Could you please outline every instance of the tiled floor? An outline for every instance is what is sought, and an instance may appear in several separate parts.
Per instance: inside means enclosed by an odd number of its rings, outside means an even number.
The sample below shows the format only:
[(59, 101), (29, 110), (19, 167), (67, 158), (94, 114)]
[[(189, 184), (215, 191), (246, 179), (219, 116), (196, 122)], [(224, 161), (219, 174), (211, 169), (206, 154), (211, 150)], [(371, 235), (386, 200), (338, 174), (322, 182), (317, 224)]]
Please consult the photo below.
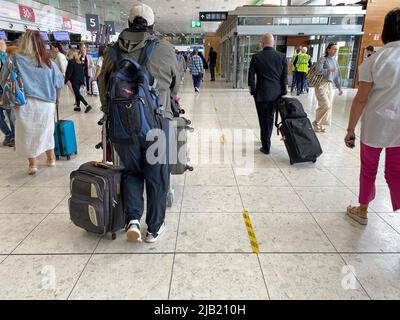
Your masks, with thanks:
[[(257, 151), (260, 147), (258, 122), (253, 101), (245, 90), (233, 90), (224, 82), (211, 83), (206, 81), (199, 96), (192, 92), (190, 83), (186, 83), (181, 93), (182, 103), (196, 130), (189, 140), (190, 155), (195, 171), (173, 179), (175, 202), (167, 215), (167, 230), (158, 244), (128, 244), (122, 231), (116, 241), (111, 241), (110, 236), (99, 237), (76, 228), (68, 219), (69, 174), (82, 163), (101, 159), (101, 153), (93, 147), (100, 139), (100, 128), (96, 124), (101, 115), (97, 98), (88, 98), (97, 108), (90, 114), (73, 114), (71, 97), (64, 90), (61, 116), (75, 121), (80, 154), (70, 161), (59, 161), (56, 168), (46, 168), (42, 157), (40, 171), (35, 178), (26, 174), (26, 161), (17, 157), (11, 149), (2, 147), (0, 153), (0, 299), (284, 299), (400, 299), (400, 213), (392, 213), (389, 194), (383, 175), (383, 162), (377, 182), (377, 199), (372, 203), (369, 226), (361, 226), (345, 216), (347, 205), (357, 203), (358, 174), (359, 170), (358, 148), (349, 151), (343, 144), (348, 114), (354, 91), (349, 89), (343, 97), (335, 97), (334, 126), (320, 138), (324, 153), (316, 164), (290, 165), (282, 142), (274, 132), (272, 156), (264, 156)], [(242, 213), (244, 209), (248, 210), (261, 253), (254, 255)], [(312, 92), (301, 98), (311, 118), (315, 115), (315, 98)], [(213, 142), (210, 146), (204, 143), (208, 138)], [(251, 148), (242, 147), (248, 141)]]

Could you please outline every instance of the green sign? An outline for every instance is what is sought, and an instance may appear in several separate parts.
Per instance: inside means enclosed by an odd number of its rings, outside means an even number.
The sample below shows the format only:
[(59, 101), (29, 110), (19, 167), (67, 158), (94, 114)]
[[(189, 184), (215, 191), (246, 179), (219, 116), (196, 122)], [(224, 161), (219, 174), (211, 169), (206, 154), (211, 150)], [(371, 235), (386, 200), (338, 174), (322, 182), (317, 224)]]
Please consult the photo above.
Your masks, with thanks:
[(202, 26), (202, 25), (201, 21), (197, 20), (192, 20), (190, 24), (191, 28), (201, 28)]

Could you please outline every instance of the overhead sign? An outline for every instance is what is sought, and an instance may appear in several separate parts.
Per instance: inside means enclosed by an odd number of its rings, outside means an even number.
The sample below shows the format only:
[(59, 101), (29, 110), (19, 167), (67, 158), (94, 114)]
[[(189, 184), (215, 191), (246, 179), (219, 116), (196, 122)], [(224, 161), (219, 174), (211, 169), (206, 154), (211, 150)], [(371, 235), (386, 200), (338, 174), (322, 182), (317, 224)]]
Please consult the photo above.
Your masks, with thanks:
[(202, 25), (201, 21), (197, 20), (192, 20), (191, 23), (191, 28), (201, 28), (202, 26)]
[(97, 15), (90, 14), (86, 14), (86, 22), (87, 30), (91, 32), (100, 30), (99, 29), (99, 16)]
[(35, 14), (33, 9), (29, 7), (21, 5), (19, 5), (19, 7), (20, 17), (22, 21), (26, 21), (28, 22), (35, 23)]
[(111, 35), (115, 35), (116, 33), (115, 26), (115, 22), (113, 21), (105, 21), (104, 23), (107, 27), (108, 25), (108, 34)]
[(72, 19), (64, 17), (63, 18), (63, 29), (66, 30), (72, 30)]
[(224, 11), (224, 12), (219, 11), (217, 12), (200, 12), (199, 17), (201, 22), (202, 21), (207, 22), (226, 21), (228, 17), (228, 12)]

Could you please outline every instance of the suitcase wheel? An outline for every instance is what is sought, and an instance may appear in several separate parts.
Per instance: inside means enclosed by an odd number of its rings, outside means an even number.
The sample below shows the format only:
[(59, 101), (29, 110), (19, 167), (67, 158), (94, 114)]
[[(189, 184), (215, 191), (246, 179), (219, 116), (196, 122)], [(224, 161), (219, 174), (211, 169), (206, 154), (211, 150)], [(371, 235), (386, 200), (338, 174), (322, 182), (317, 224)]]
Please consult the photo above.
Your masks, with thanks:
[(117, 236), (116, 233), (112, 233), (112, 239), (113, 241), (116, 240)]
[(195, 169), (191, 166), (187, 166), (187, 170), (191, 172), (195, 171), (193, 170)]
[(290, 165), (294, 165), (294, 162), (292, 161), (290, 161)]
[(311, 161), (314, 163), (315, 163), (318, 161), (316, 160)]
[(67, 158), (68, 162), (71, 158), (71, 156), (68, 155)]

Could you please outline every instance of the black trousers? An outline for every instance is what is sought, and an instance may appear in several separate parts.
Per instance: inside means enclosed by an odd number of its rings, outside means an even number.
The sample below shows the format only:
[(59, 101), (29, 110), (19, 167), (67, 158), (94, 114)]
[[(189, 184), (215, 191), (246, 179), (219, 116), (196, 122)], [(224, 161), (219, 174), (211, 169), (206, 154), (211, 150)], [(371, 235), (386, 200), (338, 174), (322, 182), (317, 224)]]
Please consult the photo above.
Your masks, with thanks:
[(85, 73), (84, 77), (87, 90), (87, 93), (92, 94), (91, 85), (90, 81), (91, 77), (90, 78), (89, 74)]
[[(141, 220), (144, 212), (144, 188), (146, 185), (147, 203), (147, 208), (146, 223), (148, 226), (148, 232), (153, 233), (157, 233), (165, 220), (166, 212), (167, 195), (169, 190), (170, 180), (169, 149), (167, 144), (166, 149), (162, 150), (162, 154), (166, 153), (163, 163), (153, 163), (149, 161), (147, 153), (152, 144), (144, 138), (135, 137), (135, 143), (130, 145), (114, 144), (116, 150), (121, 161), (125, 168), (123, 179), (123, 193), (126, 216), (126, 222), (128, 223), (132, 220)], [(168, 130), (169, 120), (165, 119), (163, 129), (168, 138)]]
[(263, 149), (269, 152), (271, 148), (271, 139), (274, 127), (274, 122), (276, 106), (276, 102), (256, 102), (256, 106), (260, 125), (261, 133), (261, 140)]
[(307, 73), (303, 72), (297, 72), (297, 91), (298, 93), (302, 93), (305, 89), (305, 83), (307, 75)]
[(215, 71), (216, 65), (214, 64), (210, 64), (210, 70), (211, 76), (211, 80), (215, 80)]
[(74, 92), (76, 100), (76, 107), (80, 107), (80, 103), (82, 102), (86, 107), (88, 104), (87, 102), (81, 94), (80, 91), (80, 85), (76, 83), (72, 83), (71, 81), (72, 88)]

